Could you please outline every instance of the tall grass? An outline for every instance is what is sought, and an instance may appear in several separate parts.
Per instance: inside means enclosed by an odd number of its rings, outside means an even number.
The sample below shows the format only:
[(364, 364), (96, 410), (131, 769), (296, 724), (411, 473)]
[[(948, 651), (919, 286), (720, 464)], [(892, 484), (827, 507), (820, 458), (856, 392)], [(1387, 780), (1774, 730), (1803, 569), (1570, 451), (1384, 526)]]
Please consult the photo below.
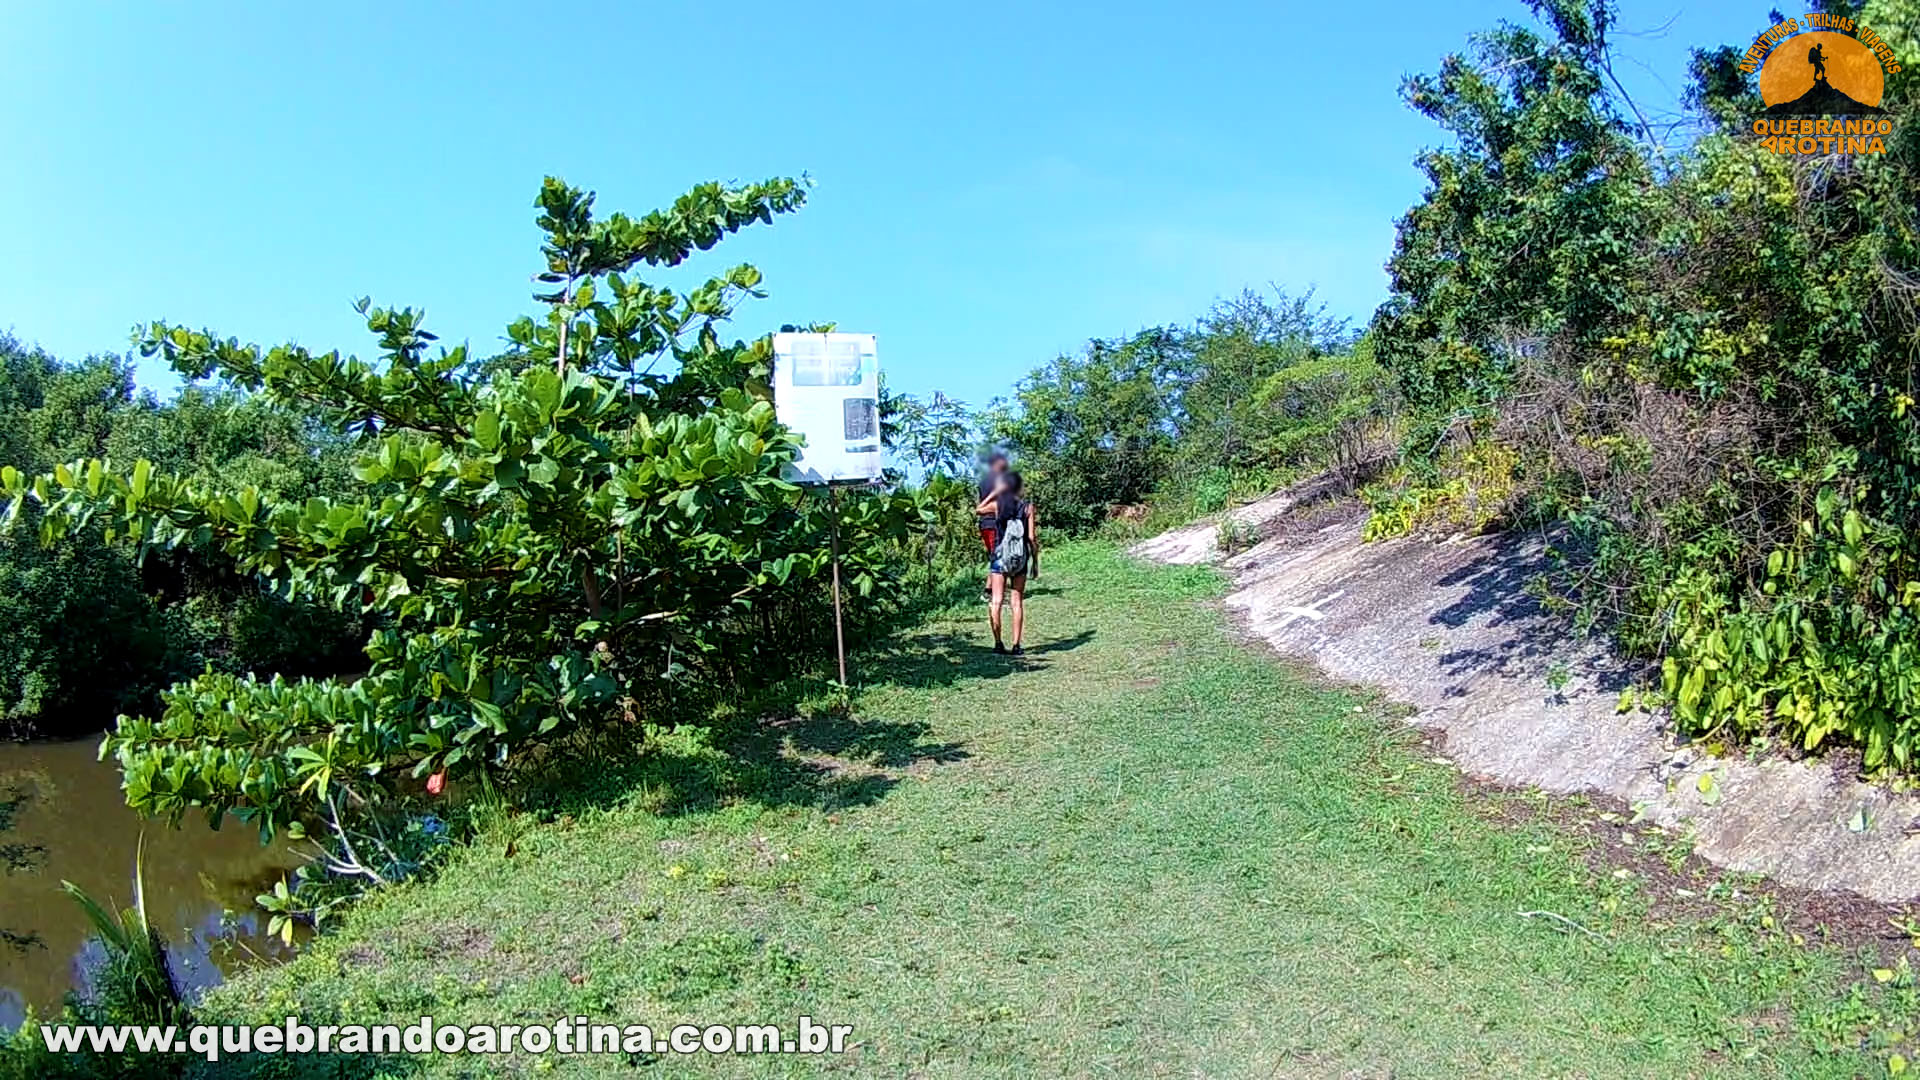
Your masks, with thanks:
[(115, 913), (71, 881), (61, 880), (63, 890), (82, 910), (103, 946), (107, 956), (96, 976), (92, 997), (86, 1005), (117, 1023), (164, 1025), (177, 1023), (185, 1014), (186, 1004), (171, 976), (166, 943), (151, 923), (145, 903), (144, 874), (144, 837), (136, 847), (132, 905)]

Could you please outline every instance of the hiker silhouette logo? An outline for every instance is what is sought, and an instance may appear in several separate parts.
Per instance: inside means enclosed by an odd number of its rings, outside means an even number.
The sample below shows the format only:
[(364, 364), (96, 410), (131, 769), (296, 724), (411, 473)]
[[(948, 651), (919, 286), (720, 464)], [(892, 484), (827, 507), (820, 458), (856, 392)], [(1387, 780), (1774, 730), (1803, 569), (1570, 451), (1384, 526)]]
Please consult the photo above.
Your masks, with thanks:
[(1771, 51), (1759, 75), (1759, 89), (1769, 115), (1877, 114), (1884, 89), (1884, 74), (1879, 58), (1859, 40), (1845, 33), (1817, 31), (1791, 37)]
[(1902, 69), (1890, 46), (1874, 31), (1851, 17), (1817, 12), (1783, 20), (1759, 35), (1739, 61), (1742, 72), (1756, 76), (1757, 89), (1765, 107), (1752, 126), (1762, 145), (1776, 153), (1796, 155), (1883, 154), (1894, 123), (1881, 107), (1888, 76)]

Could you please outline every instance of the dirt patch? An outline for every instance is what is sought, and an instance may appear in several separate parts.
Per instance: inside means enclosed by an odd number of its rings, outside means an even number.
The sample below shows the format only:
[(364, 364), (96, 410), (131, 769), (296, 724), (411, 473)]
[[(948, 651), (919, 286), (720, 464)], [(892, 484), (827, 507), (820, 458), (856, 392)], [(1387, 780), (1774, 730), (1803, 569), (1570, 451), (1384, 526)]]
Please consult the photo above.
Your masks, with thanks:
[(1560, 796), (1491, 787), (1487, 781), (1461, 775), (1460, 786), (1472, 810), (1501, 825), (1542, 824), (1556, 834), (1568, 837), (1595, 878), (1617, 877), (1622, 869), (1639, 890), (1655, 925), (1697, 925), (1738, 912), (1765, 912), (1779, 933), (1796, 934), (1807, 942), (1868, 951), (1886, 965), (1911, 952), (1914, 938), (1899, 927), (1920, 915), (1920, 905), (1876, 901), (1851, 892), (1796, 889), (1756, 876), (1729, 871), (1695, 854), (1687, 835), (1636, 818), (1633, 809), (1603, 795)]
[(773, 865), (781, 860), (785, 856), (763, 835), (756, 835), (749, 838), (748, 843), (753, 853), (752, 860), (754, 865), (765, 867)]
[(433, 955), (456, 956), (470, 960), (486, 957), (494, 951), (494, 939), (486, 931), (470, 926), (453, 926), (436, 936), (432, 947)]
[(1300, 537), (1336, 526), (1361, 524), (1367, 516), (1367, 508), (1355, 498), (1336, 497), (1330, 490), (1301, 498), (1285, 512), (1269, 519), (1255, 528), (1260, 542)]
[(348, 949), (340, 955), (341, 962), (348, 968), (382, 968), (388, 963), (388, 958), (378, 949), (366, 944), (359, 944)]

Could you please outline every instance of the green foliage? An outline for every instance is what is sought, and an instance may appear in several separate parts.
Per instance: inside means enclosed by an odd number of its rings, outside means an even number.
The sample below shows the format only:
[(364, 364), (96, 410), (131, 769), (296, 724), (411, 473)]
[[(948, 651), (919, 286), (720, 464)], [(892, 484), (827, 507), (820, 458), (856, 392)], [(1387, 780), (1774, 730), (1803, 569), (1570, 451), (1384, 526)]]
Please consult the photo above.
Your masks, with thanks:
[[(1728, 595), (1723, 568), (1707, 551), (1691, 551), (1697, 562), (1670, 569), (1658, 595), (1671, 606), (1674, 640), (1663, 663), (1663, 686), (1682, 725), (1698, 730), (1726, 726), (1745, 735), (1783, 729), (1808, 751), (1835, 737), (1863, 747), (1868, 768), (1912, 769), (1916, 735), (1909, 719), (1920, 712), (1920, 673), (1916, 673), (1915, 648), (1920, 639), (1920, 578), (1902, 532), (1867, 519), (1833, 488), (1821, 488), (1789, 541), (1766, 556), (1757, 596)], [(1744, 555), (1740, 540), (1728, 537), (1721, 558)]]
[(369, 891), (435, 868), (452, 850), (457, 830), (465, 835), (477, 831), (476, 817), (489, 816), (502, 802), (481, 773), (480, 794), (454, 812), (457, 825), (431, 813), (413, 813), (398, 807), (374, 807), (372, 812), (345, 816), (336, 802), (330, 803), (322, 821), (316, 824), (319, 835), (310, 834), (302, 821), (289, 824), (286, 831), (290, 839), (311, 841), (313, 858), (254, 899), (256, 906), (268, 916), (266, 932), (291, 947), (302, 927), (325, 930), (339, 912), (364, 897)]
[(940, 475), (961, 476), (972, 462), (978, 439), (972, 414), (964, 403), (937, 391), (925, 402), (911, 395), (890, 393), (882, 378), (879, 411), (883, 444), (895, 462), (906, 464), (920, 476)]
[(113, 1023), (157, 1025), (178, 1024), (186, 1014), (185, 1004), (170, 971), (166, 946), (150, 920), (145, 902), (143, 845), (137, 850), (134, 871), (132, 905), (115, 914), (72, 882), (61, 881), (63, 891), (78, 905), (103, 947), (106, 959), (94, 974), (95, 991), (86, 1008)]
[(1254, 527), (1230, 515), (1220, 521), (1216, 530), (1216, 548), (1226, 556), (1231, 556), (1256, 544), (1259, 539), (1257, 531)]
[(539, 195), (545, 315), (511, 324), (512, 358), (477, 375), (464, 345), (435, 351), (419, 311), (359, 305), (381, 350), (377, 363), (293, 345), (263, 348), (160, 322), (141, 331), (139, 347), (194, 378), (212, 375), (275, 404), (301, 403), (330, 426), (367, 431), (349, 494), (284, 500), (258, 485), (164, 473), (147, 461), (79, 460), (38, 476), (0, 470), (12, 518), (31, 505), (49, 543), (97, 528), (153, 548), (211, 547), (287, 594), (380, 618), (366, 646), (367, 672), (351, 682), (211, 672), (165, 691), (158, 715), (125, 717), (104, 747), (120, 761), (130, 804), (175, 819), (191, 807), (236, 812), (268, 834), (331, 808), (394, 794), (407, 778), (503, 767), (518, 753), (587, 724), (670, 717), (677, 703), (766, 670), (770, 652), (793, 639), (777, 625), (821, 610), (830, 518), (836, 514), (850, 592), (872, 598), (900, 585), (887, 545), (901, 543), (927, 520), (913, 492), (857, 492), (832, 503), (781, 478), (797, 449), (767, 400), (770, 341), (723, 343), (719, 329), (741, 297), (758, 295), (759, 272), (741, 265), (682, 295), (628, 275), (636, 266), (671, 267), (737, 229), (799, 206), (804, 192), (796, 181), (696, 188), (666, 212), (595, 219), (590, 194), (549, 179)]
[(44, 731), (71, 723), (83, 730), (95, 730), (119, 710), (136, 706), (156, 689), (157, 680), (171, 669), (174, 644), (166, 633), (167, 618), (154, 611), (142, 590), (141, 575), (132, 560), (94, 536), (81, 535), (56, 550), (44, 549), (29, 536), (0, 539), (0, 618), (9, 631), (0, 637), (0, 714), (15, 730)]
[(1374, 321), (1379, 360), (1395, 373), (1416, 422), (1415, 445), (1428, 444), (1455, 423), (1480, 417), (1511, 388), (1517, 368), (1551, 334), (1583, 342), (1626, 295), (1621, 270), (1642, 230), (1640, 200), (1650, 169), (1604, 90), (1603, 63), (1614, 15), (1609, 0), (1532, 0), (1531, 7), (1554, 29), (1553, 37), (1510, 24), (1476, 39), (1475, 54), (1447, 56), (1437, 74), (1407, 78), (1402, 91), (1409, 105), (1441, 126), (1452, 145), (1424, 153), (1418, 163), (1430, 184), (1424, 198), (1402, 220), (1389, 269), (1392, 293)]
[(1268, 375), (1254, 390), (1253, 407), (1259, 433), (1258, 454), (1262, 461), (1297, 466), (1324, 464), (1352, 470), (1356, 479), (1381, 456), (1379, 446), (1387, 443), (1387, 426), (1398, 410), (1391, 379), (1375, 358), (1372, 340), (1363, 336), (1346, 352), (1332, 352), (1302, 359)]
[(920, 582), (920, 593), (935, 591), (956, 574), (965, 574), (974, 585), (982, 562), (981, 544), (977, 530), (977, 516), (974, 512), (978, 494), (972, 482), (934, 474), (913, 493), (927, 508), (929, 517), (914, 550), (902, 552), (901, 560), (912, 567)]
[(1485, 443), (1443, 456), (1436, 471), (1444, 478), (1430, 484), (1418, 481), (1410, 470), (1401, 469), (1361, 492), (1371, 508), (1362, 535), (1364, 541), (1373, 541), (1426, 532), (1477, 534), (1498, 523), (1513, 499), (1518, 461), (1512, 450), (1497, 443)]
[(983, 419), (990, 441), (1011, 453), (1044, 513), (1048, 526), (1074, 532), (1091, 530), (1104, 519), (1108, 506), (1142, 502), (1169, 469), (1177, 404), (1174, 389), (1184, 368), (1186, 348), (1181, 331), (1159, 328), (1140, 332), (1128, 340), (1093, 341), (1082, 356), (1061, 356), (1021, 380), (1012, 403), (1002, 403)]
[[(1423, 159), (1433, 186), (1402, 224), (1391, 298), (1373, 327), (1382, 359), (1395, 373), (1413, 411), (1407, 448), (1418, 480), (1377, 505), (1373, 533), (1400, 532), (1493, 453), (1513, 459), (1506, 506), (1569, 525), (1567, 569), (1556, 593), (1586, 622), (1609, 628), (1629, 651), (1662, 660), (1664, 692), (1685, 729), (1783, 737), (1808, 750), (1840, 739), (1861, 746), (1869, 770), (1911, 770), (1920, 740), (1914, 689), (1920, 547), (1910, 526), (1920, 508), (1920, 446), (1910, 374), (1916, 307), (1909, 269), (1920, 262), (1910, 203), (1920, 172), (1912, 75), (1890, 74), (1882, 106), (1895, 117), (1887, 153), (1840, 162), (1779, 157), (1756, 145), (1747, 130), (1755, 97), (1726, 48), (1695, 53), (1691, 101), (1712, 130), (1673, 159), (1635, 143), (1605, 82), (1609, 4), (1536, 3), (1554, 36), (1508, 27), (1485, 39), (1479, 62), (1450, 58), (1439, 76), (1409, 81), (1409, 100), (1456, 135), (1458, 145)], [(1914, 24), (1911, 4), (1881, 4), (1857, 14), (1866, 25), (1903, 33)]]
[(1168, 389), (1176, 425), (1176, 469), (1190, 474), (1203, 464), (1238, 470), (1296, 464), (1315, 456), (1319, 448), (1313, 428), (1339, 422), (1321, 412), (1348, 397), (1347, 376), (1372, 365), (1367, 359), (1354, 366), (1346, 324), (1327, 316), (1311, 295), (1267, 297), (1250, 291), (1218, 304), (1183, 338), (1184, 356)]
[(1126, 339), (1092, 341), (1083, 355), (1059, 357), (1022, 380), (1014, 400), (988, 412), (983, 422), (990, 441), (1011, 451), (1052, 526), (1074, 533), (1091, 531), (1115, 509), (1150, 501), (1175, 508), (1171, 516), (1183, 520), (1222, 509), (1234, 498), (1262, 494), (1298, 471), (1368, 457), (1364, 445), (1385, 420), (1388, 387), (1368, 348), (1356, 348), (1343, 323), (1328, 317), (1310, 296), (1270, 298), (1250, 292), (1220, 304), (1190, 328), (1154, 327)]
[[(236, 572), (230, 559), (192, 545), (143, 559), (126, 543), (109, 543), (97, 529), (71, 535), (57, 550), (44, 549), (27, 528), (0, 537), (0, 617), (11, 630), (0, 642), (0, 718), (18, 734), (96, 732), (119, 711), (150, 707), (162, 685), (208, 666), (227, 671), (336, 672), (353, 668), (365, 629), (338, 612), (273, 596)], [(129, 364), (104, 358), (69, 364), (0, 336), (0, 461), (32, 474), (78, 457), (150, 458), (166, 470), (210, 478), (243, 478), (280, 495), (295, 497), (337, 489), (345, 482), (349, 438), (327, 430), (305, 413), (230, 393), (191, 387), (166, 404), (135, 392)]]

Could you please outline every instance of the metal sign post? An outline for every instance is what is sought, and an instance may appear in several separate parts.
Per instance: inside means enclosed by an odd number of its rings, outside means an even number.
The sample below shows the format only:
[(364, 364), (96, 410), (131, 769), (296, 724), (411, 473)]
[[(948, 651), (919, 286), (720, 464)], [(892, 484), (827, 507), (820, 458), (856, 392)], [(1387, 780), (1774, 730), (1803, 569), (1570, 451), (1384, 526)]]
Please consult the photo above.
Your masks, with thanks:
[(842, 612), (841, 562), (838, 539), (839, 511), (839, 487), (829, 485), (830, 515), (830, 545), (832, 564), (832, 591), (839, 683), (844, 690), (848, 683)]

